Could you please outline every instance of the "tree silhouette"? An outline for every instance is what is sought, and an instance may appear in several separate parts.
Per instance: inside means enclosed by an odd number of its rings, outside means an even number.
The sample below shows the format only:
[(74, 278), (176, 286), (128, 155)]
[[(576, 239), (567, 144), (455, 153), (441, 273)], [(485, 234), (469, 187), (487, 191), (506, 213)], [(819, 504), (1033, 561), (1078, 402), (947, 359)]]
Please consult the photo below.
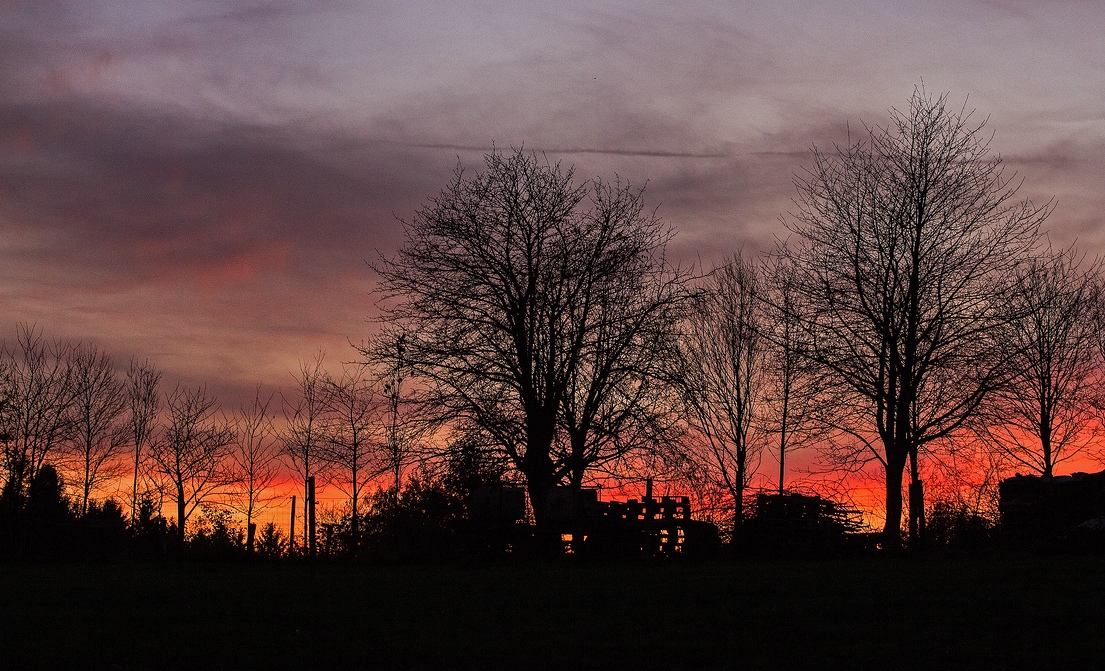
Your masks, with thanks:
[(20, 525), (24, 543), (32, 552), (55, 555), (66, 551), (69, 547), (75, 518), (69, 498), (65, 493), (64, 481), (52, 464), (44, 463), (37, 470), (27, 489), (25, 504)]
[(910, 527), (915, 531), (923, 509), (917, 460), (920, 448), (960, 427), (989, 391), (1002, 382), (1007, 369), (998, 334), (1010, 317), (1006, 307), (1013, 270), (1034, 243), (1048, 210), (1015, 200), (1017, 189), (1003, 173), (1000, 159), (990, 157), (982, 123), (972, 123), (970, 114), (947, 109), (946, 96), (932, 97), (917, 89), (906, 112), (893, 111), (891, 125), (866, 129), (866, 138), (827, 153), (814, 149), (814, 166), (806, 177), (798, 179), (798, 210), (787, 223), (795, 235), (779, 254), (794, 265), (796, 287), (807, 297), (811, 310), (800, 319), (814, 359), (831, 371), (863, 420), (855, 434), (860, 446), (884, 466), (886, 490), (885, 546), (898, 547), (901, 537), (902, 477), (908, 460), (912, 477)]
[[(618, 183), (575, 184), (573, 170), (542, 161), (533, 153), (493, 151), (485, 156), (485, 171), (471, 176), (458, 166), (452, 182), (405, 224), (406, 242), (394, 259), (383, 259), (374, 267), (381, 279), (385, 340), (371, 355), (378, 361), (394, 361), (394, 341), (405, 338), (405, 361), (423, 388), (422, 402), (441, 411), (441, 417), (471, 422), (486, 432), (526, 479), (537, 521), (543, 520), (547, 493), (570, 470), (583, 471), (597, 460), (582, 454), (583, 462), (572, 468), (553, 450), (566, 398), (588, 372), (588, 347), (620, 325), (613, 322), (641, 316), (603, 308), (623, 296), (628, 269), (638, 269), (650, 279), (666, 275), (663, 251), (670, 234), (655, 217), (643, 212), (640, 191)], [(635, 300), (670, 299), (664, 291), (655, 291)]]
[(1006, 329), (1006, 346), (1012, 354), (1009, 382), (995, 391), (983, 406), (980, 421), (983, 438), (1016, 464), (1024, 467), (1050, 478), (1056, 465), (1093, 448), (1102, 431), (1097, 409), (1102, 406), (1102, 353), (1098, 346), (1102, 292), (1100, 272), (1097, 263), (1081, 268), (1074, 248), (1037, 257), (1015, 272), (1009, 306), (1015, 317)]
[(680, 382), (687, 420), (699, 438), (692, 441), (692, 458), (703, 477), (713, 485), (722, 487), (732, 500), (732, 526), (734, 538), (738, 535), (743, 518), (744, 490), (758, 463), (766, 441), (756, 421), (765, 401), (765, 370), (766, 342), (762, 336), (761, 280), (753, 263), (739, 255), (713, 269), (704, 290), (698, 297), (686, 320), (680, 344), (677, 378)]
[(275, 558), (283, 556), (288, 550), (288, 543), (282, 531), (272, 522), (268, 522), (261, 529), (257, 542), (257, 553), (264, 557)]
[(8, 439), (3, 442), (3, 465), (6, 481), (17, 498), (23, 495), (39, 469), (70, 436), (72, 426), (70, 412), (73, 395), (68, 358), (72, 345), (62, 340), (46, 341), (39, 330), (22, 323), (18, 326), (15, 350), (3, 352), (2, 383), (5, 395), (4, 410), (0, 417), (4, 424), (0, 430)]
[(136, 359), (132, 359), (127, 372), (127, 396), (129, 408), (129, 419), (130, 435), (134, 448), (134, 453), (131, 507), (131, 524), (136, 524), (139, 507), (139, 484), (140, 472), (143, 461), (143, 450), (156, 432), (157, 418), (160, 405), (160, 395), (159, 386), (162, 373), (151, 365), (148, 360), (140, 362)]
[(778, 494), (785, 493), (787, 457), (792, 451), (814, 445), (828, 435), (824, 418), (826, 395), (822, 393), (822, 370), (808, 354), (810, 343), (805, 340), (800, 317), (807, 308), (805, 298), (795, 285), (795, 270), (786, 260), (775, 258), (767, 265), (764, 280), (764, 316), (761, 324), (767, 349), (765, 361), (767, 393), (765, 403), (767, 414), (762, 420), (764, 433), (776, 435), (776, 454), (779, 466)]
[(117, 458), (128, 440), (128, 428), (124, 421), (128, 401), (126, 384), (118, 377), (111, 357), (90, 345), (74, 347), (69, 354), (70, 380), (73, 390), (71, 406), (72, 438), (71, 460), (79, 477), (80, 495), (77, 505), (80, 515), (87, 513), (91, 494), (104, 479), (112, 479), (122, 474)]
[(232, 508), (245, 515), (247, 534), (247, 549), (253, 551), (255, 516), (272, 505), (275, 498), (270, 490), (280, 479), (279, 447), (269, 410), (273, 395), (263, 399), (258, 385), (252, 404), (239, 410), (234, 432), (236, 448), (231, 452), (232, 476), (235, 490), (229, 500)]
[[(311, 477), (322, 476), (324, 464), (322, 452), (325, 439), (325, 421), (328, 408), (328, 389), (325, 383), (326, 375), (323, 365), (324, 354), (320, 351), (312, 361), (303, 361), (296, 376), (297, 394), (291, 399), (282, 395), (282, 403), (285, 427), (282, 433), (282, 453), (303, 483), (305, 513), (309, 496), (308, 483)], [(309, 514), (304, 514), (304, 546), (309, 542)], [(295, 538), (294, 528), (290, 530), (290, 542), (294, 548)]]
[(344, 364), (338, 377), (326, 376), (327, 415), (325, 421), (324, 459), (332, 466), (335, 474), (334, 484), (349, 496), (350, 514), (350, 529), (349, 550), (356, 556), (361, 536), (361, 517), (359, 506), (366, 486), (375, 478), (386, 472), (391, 465), (383, 456), (384, 434), (382, 401), (371, 379), (367, 377), (364, 365)]
[(186, 539), (186, 523), (193, 512), (211, 496), (224, 490), (232, 483), (232, 476), (227, 467), (226, 459), (234, 438), (232, 428), (219, 414), (216, 400), (208, 395), (205, 388), (184, 388), (178, 387), (166, 397), (166, 425), (162, 434), (150, 447), (156, 471), (166, 480), (176, 502), (178, 540), (182, 542)]
[[(685, 274), (673, 271), (661, 261), (662, 248), (658, 247), (649, 252), (627, 255), (601, 279), (601, 286), (591, 292), (591, 309), (574, 313), (579, 322), (571, 331), (582, 334), (577, 363), (568, 378), (559, 421), (562, 430), (553, 447), (554, 462), (560, 465), (555, 479), (567, 478), (569, 486), (580, 488), (589, 471), (600, 468), (624, 472), (641, 460), (651, 468), (656, 460), (649, 457), (668, 457), (659, 451), (678, 442), (682, 429), (675, 399), (667, 379), (668, 362), (674, 354), (677, 325), (690, 299)], [(655, 225), (644, 211), (641, 193), (608, 185), (598, 185), (593, 196), (594, 216), (604, 221), (621, 222), (621, 226)]]

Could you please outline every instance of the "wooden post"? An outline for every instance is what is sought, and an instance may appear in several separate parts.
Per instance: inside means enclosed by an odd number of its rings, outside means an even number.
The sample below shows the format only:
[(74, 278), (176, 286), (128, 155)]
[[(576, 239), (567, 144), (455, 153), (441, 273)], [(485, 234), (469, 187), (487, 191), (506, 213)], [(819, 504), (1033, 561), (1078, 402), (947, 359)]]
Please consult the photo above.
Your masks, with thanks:
[(308, 527), (308, 552), (311, 557), (316, 556), (316, 533), (315, 510), (316, 505), (315, 488), (315, 478), (312, 476), (307, 479), (307, 494), (306, 511)]
[(296, 502), (296, 495), (291, 495), (291, 511), (289, 531), (289, 554), (294, 554), (295, 550), (295, 524)]

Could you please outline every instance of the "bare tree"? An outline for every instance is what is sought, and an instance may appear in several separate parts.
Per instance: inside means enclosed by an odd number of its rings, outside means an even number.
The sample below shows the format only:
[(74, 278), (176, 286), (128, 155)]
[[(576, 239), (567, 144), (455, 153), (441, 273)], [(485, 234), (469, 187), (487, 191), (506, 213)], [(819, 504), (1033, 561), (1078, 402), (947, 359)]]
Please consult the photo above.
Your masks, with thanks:
[(22, 496), (38, 470), (72, 434), (71, 411), (73, 388), (68, 360), (72, 344), (62, 340), (46, 341), (38, 329), (21, 323), (17, 329), (15, 349), (1, 352), (5, 361), (3, 386), (5, 395), (5, 409), (0, 418), (5, 424), (0, 430), (8, 438), (4, 442), (3, 465), (6, 479), (5, 486), (17, 496)]
[(783, 260), (777, 259), (766, 268), (763, 294), (765, 313), (761, 321), (765, 342), (766, 397), (764, 406), (766, 413), (761, 420), (764, 432), (776, 436), (776, 454), (779, 468), (778, 493), (786, 492), (787, 457), (792, 451), (813, 445), (825, 437), (827, 429), (822, 416), (827, 398), (822, 392), (821, 371), (807, 354), (810, 345), (804, 338), (800, 317), (806, 306), (804, 297), (795, 286), (795, 269)]
[[(297, 384), (296, 395), (291, 399), (282, 395), (282, 404), (285, 426), (282, 437), (282, 452), (291, 467), (301, 479), (304, 489), (304, 506), (308, 499), (308, 482), (311, 477), (322, 476), (325, 464), (321, 454), (325, 441), (325, 422), (329, 402), (325, 371), (323, 367), (324, 354), (320, 351), (312, 361), (302, 361), (296, 379)], [(304, 514), (304, 543), (308, 538), (308, 515)], [(291, 542), (294, 546), (294, 529), (291, 529)]]
[(365, 366), (356, 364), (342, 364), (340, 376), (326, 378), (328, 409), (325, 432), (324, 458), (335, 470), (334, 484), (350, 498), (351, 526), (350, 550), (356, 554), (360, 538), (360, 523), (359, 504), (365, 488), (371, 480), (387, 471), (391, 465), (381, 458), (381, 445), (384, 431), (381, 400), (372, 380), (365, 373)]
[[(673, 271), (662, 259), (663, 246), (656, 246), (624, 256), (596, 286), (588, 289), (588, 310), (572, 314), (581, 321), (571, 329), (581, 336), (578, 359), (567, 380), (559, 423), (565, 439), (554, 442), (553, 455), (557, 464), (556, 481), (565, 478), (570, 486), (580, 488), (588, 472), (598, 469), (625, 473), (642, 461), (655, 469), (656, 460), (649, 457), (667, 457), (663, 450), (676, 444), (683, 429), (667, 379), (668, 362), (674, 354), (677, 325), (691, 298), (684, 273)], [(603, 184), (595, 187), (592, 201), (594, 217), (603, 222), (619, 222), (622, 227), (641, 229), (656, 225), (653, 217), (644, 210), (641, 192)]]
[(1016, 273), (1009, 305), (1015, 316), (1007, 328), (1006, 346), (1012, 354), (1009, 383), (996, 390), (983, 407), (981, 436), (1012, 462), (1050, 478), (1056, 465), (1092, 449), (1103, 431), (1097, 412), (1103, 398), (1101, 387), (1104, 361), (1098, 343), (1102, 288), (1098, 263), (1082, 268), (1074, 248), (1033, 259)]
[[(393, 489), (399, 491), (405, 467), (421, 457), (423, 438), (438, 428), (437, 415), (432, 408), (421, 407), (417, 401), (417, 391), (404, 386), (408, 371), (405, 359), (406, 337), (400, 333), (393, 341), (383, 346), (394, 348), (394, 358), (390, 359), (378, 382), (387, 405), (386, 425), (383, 455), (391, 475)], [(367, 346), (358, 348), (361, 352), (370, 352), (373, 348)]]
[(131, 523), (134, 524), (138, 508), (140, 470), (143, 463), (143, 449), (147, 447), (156, 431), (158, 414), (160, 407), (160, 395), (159, 386), (162, 373), (151, 365), (147, 359), (141, 362), (133, 358), (127, 372), (127, 394), (129, 409), (129, 420), (130, 436), (134, 449), (133, 474), (131, 508)]
[(1008, 370), (997, 333), (1010, 316), (1004, 307), (1013, 270), (1036, 242), (1040, 225), (1050, 210), (1015, 200), (1017, 189), (1003, 173), (1000, 159), (990, 157), (982, 123), (972, 123), (970, 114), (948, 110), (945, 95), (934, 98), (917, 89), (906, 112), (893, 111), (891, 125), (867, 129), (866, 138), (829, 153), (814, 149), (814, 165), (807, 177), (798, 180), (797, 211), (788, 225), (796, 235), (779, 253), (795, 266), (795, 284), (812, 309), (800, 320), (816, 362), (826, 367), (853, 398), (864, 419), (860, 444), (884, 466), (886, 490), (885, 547), (898, 547), (901, 541), (902, 477), (908, 460), (912, 477), (910, 523), (913, 533), (923, 524), (923, 498), (917, 460), (921, 448), (959, 428)]
[(678, 375), (688, 422), (699, 439), (690, 441), (694, 461), (700, 474), (711, 484), (722, 488), (732, 499), (732, 533), (739, 536), (743, 515), (744, 490), (758, 465), (766, 440), (756, 421), (765, 401), (765, 342), (762, 337), (761, 282), (754, 264), (739, 255), (711, 271), (706, 289), (697, 299), (685, 323), (685, 331), (681, 340)]
[(184, 541), (186, 523), (194, 511), (213, 496), (223, 492), (233, 482), (227, 462), (229, 450), (234, 440), (232, 428), (225, 418), (220, 416), (217, 401), (208, 395), (205, 388), (187, 389), (179, 386), (166, 397), (166, 425), (161, 436), (151, 444), (151, 454), (156, 471), (164, 478), (174, 494), (177, 512), (177, 531), (179, 540)]
[(258, 385), (252, 405), (240, 408), (234, 432), (236, 449), (231, 453), (233, 468), (232, 478), (236, 490), (230, 498), (230, 506), (246, 516), (247, 550), (253, 550), (255, 516), (270, 507), (276, 499), (271, 490), (280, 478), (280, 451), (269, 410), (273, 395), (263, 398)]
[(68, 363), (73, 393), (70, 416), (72, 424), (71, 442), (72, 450), (71, 455), (80, 483), (79, 509), (82, 515), (87, 512), (90, 495), (104, 479), (112, 479), (124, 473), (126, 468), (117, 462), (121, 451), (128, 441), (128, 428), (124, 420), (128, 402), (126, 385), (118, 376), (111, 357), (90, 344), (70, 349)]
[(375, 269), (381, 277), (385, 345), (370, 354), (375, 361), (393, 361), (395, 348), (385, 344), (406, 337), (405, 359), (413, 376), (426, 388), (422, 400), (452, 419), (470, 421), (485, 431), (525, 477), (536, 518), (542, 522), (548, 490), (560, 482), (565, 464), (553, 448), (565, 399), (579, 375), (592, 336), (615, 325), (601, 321), (613, 313), (599, 310), (605, 298), (615, 295), (626, 268), (648, 258), (659, 267), (670, 233), (654, 217), (641, 214), (639, 192), (622, 185), (575, 184), (573, 171), (543, 162), (531, 153), (494, 151), (485, 157), (486, 171), (469, 177), (459, 166), (451, 184), (406, 224), (406, 243), (394, 260), (380, 260)]

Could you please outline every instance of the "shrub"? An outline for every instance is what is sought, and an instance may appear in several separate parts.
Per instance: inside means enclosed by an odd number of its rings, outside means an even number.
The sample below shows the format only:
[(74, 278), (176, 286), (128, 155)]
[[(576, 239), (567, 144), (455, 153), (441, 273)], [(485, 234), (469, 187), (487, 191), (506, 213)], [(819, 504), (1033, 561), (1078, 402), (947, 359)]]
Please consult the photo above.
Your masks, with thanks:
[(238, 556), (244, 552), (245, 544), (245, 533), (235, 522), (229, 510), (212, 506), (206, 506), (201, 509), (201, 516), (193, 523), (188, 539), (189, 550), (197, 556), (219, 558)]

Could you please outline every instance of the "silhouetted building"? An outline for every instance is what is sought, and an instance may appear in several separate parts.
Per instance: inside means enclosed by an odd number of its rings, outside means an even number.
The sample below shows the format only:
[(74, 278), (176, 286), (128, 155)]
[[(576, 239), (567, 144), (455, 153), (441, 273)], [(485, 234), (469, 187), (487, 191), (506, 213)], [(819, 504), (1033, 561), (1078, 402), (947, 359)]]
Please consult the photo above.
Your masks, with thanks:
[(1105, 471), (1096, 473), (1083, 473), (1047, 478), (1035, 475), (1019, 475), (1002, 481), (999, 486), (999, 507), (1002, 533), (1021, 538), (1033, 537), (1042, 539), (1064, 537), (1072, 533), (1100, 531), (1105, 530)]
[(691, 519), (691, 505), (688, 497), (653, 497), (649, 481), (644, 498), (606, 502), (600, 501), (598, 489), (591, 488), (555, 487), (548, 493), (543, 524), (539, 527), (522, 523), (525, 501), (523, 489), (503, 486), (479, 488), (472, 493), (468, 503), (469, 520), (477, 533), (483, 535), (489, 546), (512, 552), (516, 548), (535, 548), (545, 552), (616, 557), (648, 556), (652, 557), (710, 553), (720, 546), (717, 528), (711, 524)]

